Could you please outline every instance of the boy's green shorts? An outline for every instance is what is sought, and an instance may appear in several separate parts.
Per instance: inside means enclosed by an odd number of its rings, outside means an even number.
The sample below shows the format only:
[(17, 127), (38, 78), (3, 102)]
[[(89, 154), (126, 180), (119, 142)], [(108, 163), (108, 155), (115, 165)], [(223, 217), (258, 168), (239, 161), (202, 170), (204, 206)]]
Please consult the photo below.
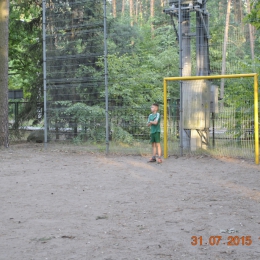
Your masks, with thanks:
[(150, 136), (150, 143), (160, 143), (160, 132), (154, 132), (156, 133), (152, 133)]

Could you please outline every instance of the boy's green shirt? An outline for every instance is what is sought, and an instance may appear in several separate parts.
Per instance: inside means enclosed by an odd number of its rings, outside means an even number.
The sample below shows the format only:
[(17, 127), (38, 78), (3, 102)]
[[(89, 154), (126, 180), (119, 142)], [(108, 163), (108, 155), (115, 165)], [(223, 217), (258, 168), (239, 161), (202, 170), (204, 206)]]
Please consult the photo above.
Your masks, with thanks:
[(160, 118), (161, 118), (159, 113), (155, 113), (154, 115), (153, 113), (149, 115), (148, 119), (148, 123), (152, 121), (158, 120), (156, 121), (158, 121), (157, 125), (153, 125), (153, 123), (150, 128), (150, 133), (152, 134), (157, 132), (161, 132), (160, 127)]

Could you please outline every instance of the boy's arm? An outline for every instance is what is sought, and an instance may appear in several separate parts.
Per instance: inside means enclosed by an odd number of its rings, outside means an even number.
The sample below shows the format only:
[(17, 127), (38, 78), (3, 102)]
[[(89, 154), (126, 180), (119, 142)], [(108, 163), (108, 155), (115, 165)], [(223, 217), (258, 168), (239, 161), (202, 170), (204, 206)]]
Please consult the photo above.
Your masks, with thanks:
[(161, 114), (157, 113), (155, 120), (150, 122), (150, 124), (157, 125), (159, 120), (160, 115)]

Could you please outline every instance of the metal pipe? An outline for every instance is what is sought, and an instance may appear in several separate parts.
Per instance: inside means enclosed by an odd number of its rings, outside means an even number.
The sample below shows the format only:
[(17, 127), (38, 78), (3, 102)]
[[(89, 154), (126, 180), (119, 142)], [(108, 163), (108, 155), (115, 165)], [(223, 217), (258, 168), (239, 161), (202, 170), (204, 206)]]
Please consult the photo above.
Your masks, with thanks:
[(163, 78), (167, 81), (171, 81), (188, 80), (192, 80), (209, 79), (213, 79), (230, 78), (240, 78), (247, 77), (245, 78), (254, 77), (258, 75), (257, 73), (252, 73), (250, 74), (237, 74), (223, 75), (219, 75), (201, 76), (193, 76), (175, 77), (169, 77)]
[[(178, 16), (179, 30), (179, 72), (180, 78), (182, 77), (183, 63), (182, 58), (183, 54), (182, 43), (182, 13), (181, 4), (181, 0), (179, 0), (178, 12), (179, 18)], [(180, 155), (183, 156), (183, 94), (182, 81), (180, 81), (180, 126), (179, 130), (180, 136)]]
[(103, 3), (104, 9), (104, 57), (105, 83), (105, 107), (106, 125), (106, 155), (110, 154), (109, 153), (109, 114), (108, 101), (109, 103), (108, 96), (108, 65), (107, 58), (108, 54), (107, 43), (107, 5), (106, 0), (104, 0), (104, 5)]
[[(171, 81), (190, 80), (214, 79), (231, 78), (243, 78), (241, 77), (248, 78), (253, 77), (254, 79), (254, 119), (255, 149), (255, 164), (259, 164), (259, 125), (258, 114), (259, 116), (258, 107), (258, 74), (256, 73), (253, 73), (249, 74), (241, 74), (221, 75), (200, 76), (194, 76), (174, 77), (168, 77), (164, 78), (164, 93), (167, 93), (167, 81)], [(166, 103), (167, 105), (167, 101), (166, 99)], [(167, 134), (165, 137), (167, 138)]]
[(167, 124), (168, 126), (167, 117), (167, 109), (168, 105), (167, 100), (167, 82), (168, 81), (164, 80), (164, 157), (165, 159), (168, 158), (168, 131)]
[(212, 112), (212, 122), (213, 136), (213, 148), (215, 148), (215, 112)]
[(43, 16), (42, 20), (43, 20), (42, 24), (43, 34), (43, 75), (44, 93), (44, 147), (47, 148), (47, 141), (48, 143), (47, 136), (48, 136), (47, 133), (47, 93), (46, 74), (46, 1), (44, 0), (42, 2)]
[(254, 120), (255, 144), (255, 162), (258, 166), (259, 162), (259, 133), (258, 116), (258, 74), (255, 74), (254, 79)]

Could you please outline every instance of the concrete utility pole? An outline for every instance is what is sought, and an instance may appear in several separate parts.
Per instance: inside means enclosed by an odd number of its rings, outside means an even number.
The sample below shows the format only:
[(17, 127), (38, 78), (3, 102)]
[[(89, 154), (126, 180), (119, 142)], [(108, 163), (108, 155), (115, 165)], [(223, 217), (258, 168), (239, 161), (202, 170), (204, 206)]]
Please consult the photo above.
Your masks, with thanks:
[[(170, 7), (164, 10), (166, 14), (172, 15), (174, 25), (174, 18), (178, 18), (179, 27), (178, 32), (176, 32), (179, 43), (180, 65), (180, 76), (192, 76), (192, 70), (191, 37), (196, 37), (196, 76), (210, 75), (209, 51), (208, 42), (209, 37), (208, 14), (206, 10), (206, 0), (169, 0)], [(195, 150), (199, 148), (206, 148), (208, 144), (210, 112), (210, 89), (208, 81), (204, 80), (186, 81), (180, 82), (180, 122), (181, 154), (183, 153), (183, 149)], [(195, 26), (196, 28), (196, 33), (191, 33), (191, 16), (195, 14), (196, 22)]]

